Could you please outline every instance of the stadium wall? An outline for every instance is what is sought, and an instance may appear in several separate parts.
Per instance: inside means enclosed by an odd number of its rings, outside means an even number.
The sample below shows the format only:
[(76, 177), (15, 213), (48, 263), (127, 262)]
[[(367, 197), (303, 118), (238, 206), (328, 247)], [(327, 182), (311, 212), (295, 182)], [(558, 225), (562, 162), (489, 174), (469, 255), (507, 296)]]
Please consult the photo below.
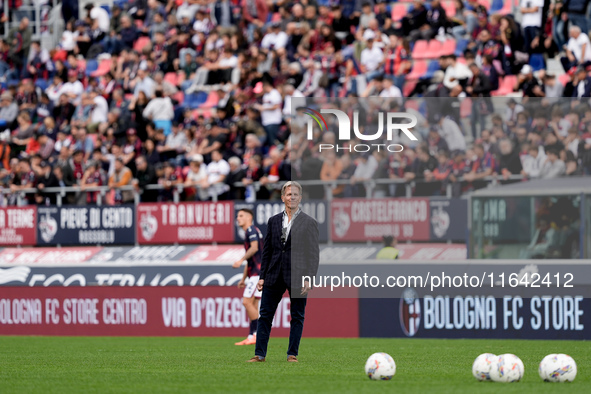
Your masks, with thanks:
[[(265, 233), (267, 220), (284, 208), (281, 203), (272, 201), (248, 203), (244, 201), (169, 203), (108, 206), (58, 206), (0, 207), (0, 246), (39, 246), (154, 245), (220, 243), (243, 243), (243, 233), (235, 223), (236, 212), (242, 208), (252, 209), (255, 214), (255, 224)], [(401, 240), (441, 242), (446, 241), (466, 241), (467, 201), (460, 199), (434, 198), (409, 198), (405, 199), (355, 199), (309, 200), (302, 204), (303, 210), (319, 221), (319, 242), (365, 242), (369, 240), (381, 241), (382, 235), (395, 235)], [(372, 215), (359, 215), (367, 206), (371, 208)], [(413, 209), (413, 215), (406, 215), (408, 209)]]

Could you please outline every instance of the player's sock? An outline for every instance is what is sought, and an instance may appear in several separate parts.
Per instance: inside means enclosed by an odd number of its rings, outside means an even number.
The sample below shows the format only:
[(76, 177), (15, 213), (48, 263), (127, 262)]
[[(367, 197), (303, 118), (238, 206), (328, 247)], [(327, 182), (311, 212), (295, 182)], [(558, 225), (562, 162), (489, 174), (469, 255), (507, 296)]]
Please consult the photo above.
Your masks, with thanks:
[(258, 319), (254, 320), (252, 320), (250, 324), (250, 334), (256, 334), (258, 326)]

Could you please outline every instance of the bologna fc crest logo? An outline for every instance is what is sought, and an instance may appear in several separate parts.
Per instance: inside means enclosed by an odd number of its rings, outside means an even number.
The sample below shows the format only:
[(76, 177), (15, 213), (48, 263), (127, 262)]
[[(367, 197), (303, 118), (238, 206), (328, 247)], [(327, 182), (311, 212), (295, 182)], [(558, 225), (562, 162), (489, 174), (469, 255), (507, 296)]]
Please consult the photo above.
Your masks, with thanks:
[(409, 337), (413, 337), (419, 329), (421, 316), (421, 311), (420, 300), (416, 291), (411, 288), (404, 289), (404, 291), (400, 300), (399, 310), (401, 327), (405, 335)]
[(56, 234), (58, 229), (58, 225), (55, 219), (48, 213), (44, 216), (42, 216), (38, 226), (39, 227), (40, 235), (43, 241), (47, 243), (51, 242)]
[(158, 222), (156, 218), (148, 212), (141, 217), (140, 223), (140, 227), (142, 235), (148, 241), (152, 239), (156, 233), (158, 229)]

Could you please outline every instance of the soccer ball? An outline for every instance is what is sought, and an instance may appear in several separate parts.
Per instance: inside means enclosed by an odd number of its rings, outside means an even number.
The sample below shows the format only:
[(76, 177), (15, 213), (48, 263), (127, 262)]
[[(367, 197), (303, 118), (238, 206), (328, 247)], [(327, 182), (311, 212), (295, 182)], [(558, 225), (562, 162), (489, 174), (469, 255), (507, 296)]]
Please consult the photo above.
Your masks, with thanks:
[(491, 369), (490, 377), (493, 382), (502, 382), (506, 383), (519, 381), (523, 377), (524, 371), (524, 366), (522, 361), (516, 356), (512, 354), (504, 354), (498, 356), (496, 362)]
[(392, 357), (385, 353), (373, 353), (368, 359), (365, 365), (365, 372), (368, 377), (373, 380), (390, 380), (394, 375), (396, 371), (396, 365)]
[(497, 356), (491, 353), (483, 353), (476, 358), (473, 364), (472, 369), (473, 376), (478, 380), (483, 381), (491, 380), (490, 374), (492, 367), (496, 365)]
[(549, 382), (572, 382), (575, 378), (577, 374), (577, 366), (573, 358), (565, 354), (549, 354), (540, 362), (539, 369), (539, 375), (542, 380)]

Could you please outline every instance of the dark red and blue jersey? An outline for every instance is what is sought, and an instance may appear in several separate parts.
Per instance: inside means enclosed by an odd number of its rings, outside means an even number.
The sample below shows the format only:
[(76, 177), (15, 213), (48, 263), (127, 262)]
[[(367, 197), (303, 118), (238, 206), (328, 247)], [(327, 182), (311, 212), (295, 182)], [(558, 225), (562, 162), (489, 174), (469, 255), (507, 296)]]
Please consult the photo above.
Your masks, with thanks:
[(247, 260), (247, 273), (248, 277), (256, 276), (260, 275), (261, 265), (262, 259), (263, 241), (263, 237), (261, 232), (258, 228), (252, 225), (245, 231), (245, 241), (244, 245), (247, 252), (252, 242), (258, 242), (258, 250), (251, 258)]

